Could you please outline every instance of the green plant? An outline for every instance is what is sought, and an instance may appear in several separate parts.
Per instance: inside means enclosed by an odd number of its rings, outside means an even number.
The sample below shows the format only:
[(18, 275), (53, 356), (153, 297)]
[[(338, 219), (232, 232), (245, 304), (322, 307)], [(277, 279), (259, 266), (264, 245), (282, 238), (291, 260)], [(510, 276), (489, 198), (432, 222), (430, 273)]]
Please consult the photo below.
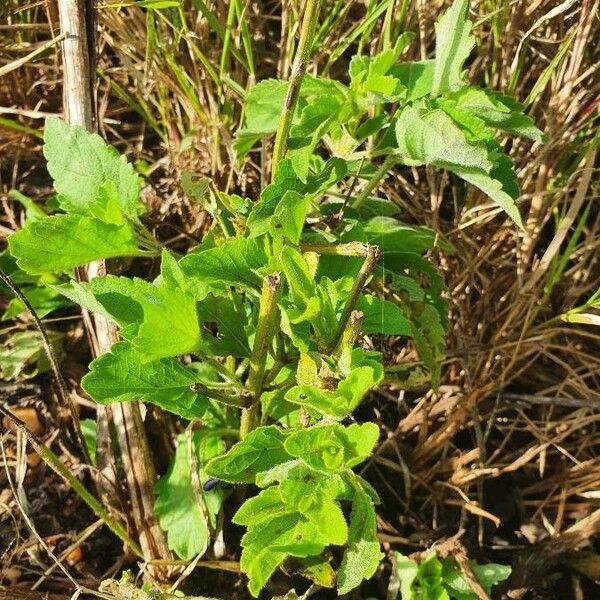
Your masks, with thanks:
[[(187, 174), (181, 185), (210, 211), (215, 225), (185, 257), (160, 246), (143, 225), (138, 176), (131, 165), (97, 136), (53, 118), (46, 121), (44, 152), (57, 194), (58, 214), (33, 220), (9, 239), (10, 252), (21, 269), (31, 275), (73, 273), (74, 268), (94, 260), (121, 257), (161, 257), (160, 273), (153, 281), (110, 275), (87, 282), (49, 283), (50, 288), (87, 309), (104, 315), (119, 325), (121, 340), (93, 362), (81, 386), (99, 404), (142, 399), (187, 420), (199, 419), (202, 427), (179, 438), (172, 466), (156, 487), (156, 512), (171, 548), (184, 559), (205, 552), (224, 493), (207, 485), (211, 478), (262, 488), (240, 506), (232, 521), (248, 529), (242, 540), (241, 569), (248, 575), (250, 592), (256, 596), (279, 566), (346, 593), (374, 574), (382, 556), (377, 537), (375, 509), (378, 493), (352, 469), (370, 457), (380, 434), (375, 423), (351, 423), (355, 409), (386, 378), (382, 355), (363, 344), (361, 334), (404, 336), (413, 340), (434, 386), (439, 381), (447, 314), (442, 277), (424, 256), (434, 245), (434, 232), (397, 221), (398, 208), (391, 202), (370, 196), (393, 165), (432, 165), (444, 168), (482, 189), (520, 225), (515, 174), (494, 135), (495, 128), (541, 140), (541, 134), (515, 101), (490, 90), (466, 86), (462, 70), (473, 44), (464, 0), (457, 0), (437, 24), (436, 59), (412, 63), (397, 63), (412, 36), (405, 34), (375, 57), (356, 56), (350, 63), (349, 84), (302, 74), (318, 13), (311, 11), (303, 29), (297, 74), (291, 82), (268, 80), (254, 86), (245, 98), (245, 121), (233, 144), (240, 160), (262, 138), (277, 132), (277, 154), (271, 182), (255, 201), (219, 191)], [(359, 179), (367, 180), (360, 193), (353, 193)]]
[(397, 575), (400, 585), (398, 600), (477, 600), (483, 596), (473, 591), (473, 583), (478, 584), (485, 594), (490, 594), (492, 587), (507, 579), (511, 572), (511, 568), (505, 565), (491, 563), (479, 566), (474, 560), (468, 563), (469, 576), (465, 576), (464, 572), (453, 557), (439, 558), (434, 550), (417, 563), (413, 560), (399, 553), (396, 554), (396, 567)]

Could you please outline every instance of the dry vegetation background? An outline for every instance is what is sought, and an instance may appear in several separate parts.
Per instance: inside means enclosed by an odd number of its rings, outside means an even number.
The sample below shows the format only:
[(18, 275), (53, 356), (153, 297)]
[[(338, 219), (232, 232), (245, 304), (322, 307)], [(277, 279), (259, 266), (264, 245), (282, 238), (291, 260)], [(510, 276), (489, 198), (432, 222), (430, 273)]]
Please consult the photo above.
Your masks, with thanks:
[[(469, 203), (459, 202), (463, 187), (445, 174), (400, 167), (377, 191), (400, 205), (404, 221), (431, 226), (454, 250), (434, 256), (444, 273), (452, 312), (442, 384), (439, 389), (385, 390), (372, 406), (388, 437), (369, 464), (366, 476), (385, 494), (378, 525), (385, 547), (414, 553), (458, 534), (470, 557), (512, 564), (511, 597), (546, 598), (600, 598), (600, 545), (600, 361), (598, 324), (566, 322), (560, 315), (583, 305), (598, 288), (600, 269), (600, 181), (597, 175), (600, 33), (599, 0), (474, 0), (470, 6), (478, 43), (470, 61), (470, 80), (515, 93), (550, 139), (543, 145), (515, 139), (508, 149), (517, 169), (522, 190), (519, 204), (527, 229), (521, 234), (484, 197), (471, 190)], [(219, 187), (256, 197), (266, 168), (262, 152), (254, 152), (241, 169), (232, 169), (231, 138), (240, 121), (241, 94), (256, 80), (288, 76), (301, 2), (183, 1), (181, 9), (153, 11), (131, 6), (98, 5), (96, 38), (98, 127), (102, 135), (140, 165), (147, 178), (143, 194), (149, 209), (149, 221), (160, 239), (185, 248), (201, 235), (209, 223), (205, 213), (182, 193), (177, 176), (184, 168), (213, 178)], [(14, 480), (27, 497), (26, 515), (19, 509), (2, 464), (0, 479), (0, 566), (4, 583), (22, 587), (0, 589), (0, 599), (43, 578), (40, 587), (57, 593), (69, 589), (68, 578), (54, 563), (26, 523), (26, 517), (71, 575), (92, 589), (128, 562), (115, 542), (13, 432), (3, 436), (3, 453)], [(20, 226), (23, 208), (7, 192), (15, 189), (39, 201), (51, 192), (41, 153), (40, 131), (45, 115), (61, 114), (61, 60), (57, 11), (53, 0), (0, 2), (0, 240)], [(376, 52), (385, 32), (418, 31), (406, 58), (430, 57), (434, 44), (433, 23), (445, 2), (418, 0), (326, 0), (312, 58), (315, 72), (344, 76), (351, 54)], [(49, 375), (0, 383), (1, 403), (35, 408), (41, 437), (61, 453), (60, 439), (42, 403), (54, 392)], [(66, 353), (62, 366), (69, 385), (75, 392), (89, 358), (81, 320), (70, 309), (48, 319), (47, 326), (64, 334)], [(388, 348), (400, 365), (417, 359), (412, 349), (399, 339)], [(2, 339), (33, 326), (26, 316), (2, 323)], [(385, 597), (389, 566), (373, 595)], [(243, 593), (234, 574), (224, 581), (242, 597)], [(592, 306), (584, 313), (600, 315)], [(82, 411), (91, 410), (81, 397)]]

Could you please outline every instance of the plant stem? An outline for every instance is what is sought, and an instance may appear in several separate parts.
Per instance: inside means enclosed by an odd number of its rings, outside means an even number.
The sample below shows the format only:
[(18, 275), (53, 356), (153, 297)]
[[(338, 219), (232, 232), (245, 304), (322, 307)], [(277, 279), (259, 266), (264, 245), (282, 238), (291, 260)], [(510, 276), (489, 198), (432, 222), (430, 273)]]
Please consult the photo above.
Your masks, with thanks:
[(396, 155), (390, 154), (385, 158), (383, 162), (362, 191), (354, 200), (351, 204), (352, 209), (358, 210), (367, 199), (376, 187), (385, 176), (391, 167), (400, 160)]
[(26, 438), (45, 463), (65, 481), (118, 538), (126, 544), (140, 558), (144, 557), (142, 550), (138, 544), (131, 538), (123, 526), (112, 517), (104, 507), (100, 501), (96, 499), (68, 469), (48, 446), (38, 441), (23, 422), (11, 413), (0, 406), (0, 414), (10, 419), (18, 430), (24, 434)]
[(276, 171), (277, 165), (286, 154), (289, 134), (303, 78), (305, 74), (311, 54), (313, 39), (319, 12), (320, 0), (307, 0), (301, 28), (299, 41), (293, 65), (282, 113), (277, 128), (272, 158), (272, 179)]
[(341, 316), (335, 333), (328, 347), (328, 351), (333, 351), (338, 345), (343, 335), (349, 320), (354, 310), (354, 308), (359, 296), (379, 257), (380, 253), (377, 246), (370, 245), (366, 246), (365, 259), (359, 272), (356, 277)]
[(353, 347), (359, 337), (364, 316), (364, 314), (360, 311), (352, 310), (345, 328), (332, 354), (335, 359), (339, 359), (343, 351), (344, 347)]
[(272, 340), (277, 312), (276, 300), (282, 281), (279, 273), (273, 273), (264, 277), (261, 296), (258, 319), (253, 347), (250, 358), (250, 369), (247, 382), (247, 388), (252, 398), (252, 405), (242, 410), (240, 432), (241, 440), (257, 426), (260, 420), (259, 402), (264, 380), (267, 355)]
[(248, 406), (252, 398), (246, 390), (231, 394), (224, 391), (209, 388), (201, 383), (196, 383), (191, 386), (192, 390), (197, 393), (213, 399), (222, 404), (236, 408), (244, 408)]

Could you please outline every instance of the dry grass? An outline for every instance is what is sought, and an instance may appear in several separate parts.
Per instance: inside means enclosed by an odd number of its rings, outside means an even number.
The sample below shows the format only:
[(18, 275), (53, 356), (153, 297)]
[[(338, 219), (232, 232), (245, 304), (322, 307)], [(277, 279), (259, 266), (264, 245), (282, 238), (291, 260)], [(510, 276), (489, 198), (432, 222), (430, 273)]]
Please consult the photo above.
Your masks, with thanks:
[[(596, 151), (600, 81), (598, 0), (520, 0), (498, 2), (480, 0), (471, 4), (479, 42), (469, 68), (472, 81), (515, 92), (550, 139), (544, 146), (519, 139), (509, 143), (522, 188), (520, 207), (526, 223), (525, 232), (516, 231), (485, 198), (472, 191), (466, 199), (462, 185), (443, 174), (401, 168), (379, 190), (400, 205), (407, 221), (429, 224), (456, 251), (435, 256), (445, 274), (452, 308), (443, 386), (422, 396), (400, 393), (400, 401), (381, 408), (391, 431), (371, 464), (372, 478), (383, 485), (397, 504), (381, 518), (384, 539), (418, 549), (462, 530), (471, 551), (489, 557), (495, 549), (518, 552), (515, 584), (543, 571), (575, 549), (587, 545), (599, 529), (600, 451), (600, 331), (592, 326), (565, 322), (560, 316), (583, 303), (597, 290), (600, 272), (600, 190)], [(102, 133), (134, 158), (148, 162), (149, 183), (145, 192), (153, 218), (172, 242), (202, 229), (205, 216), (184, 198), (175, 182), (182, 168), (212, 176), (220, 186), (253, 194), (266, 169), (258, 152), (239, 170), (232, 169), (229, 142), (239, 120), (240, 95), (257, 79), (287, 75), (297, 20), (296, 3), (248, 2), (227, 28), (230, 3), (217, 0), (211, 8), (221, 28), (217, 32), (192, 3), (184, 12), (147, 13), (138, 8), (100, 8), (98, 38), (98, 124)], [(1, 180), (4, 231), (18, 227), (18, 212), (5, 194), (11, 187), (38, 195), (47, 185), (40, 163), (39, 140), (25, 128), (38, 129), (43, 115), (60, 112), (60, 58), (54, 46), (23, 66), (7, 67), (56, 37), (57, 20), (50, 3), (9, 1), (0, 10), (2, 46), (0, 116), (13, 122), (0, 130)], [(315, 55), (315, 70), (336, 73), (345, 71), (344, 40), (353, 39), (350, 50), (375, 51), (385, 31), (420, 31), (407, 56), (416, 59), (431, 53), (433, 23), (444, 2), (392, 1), (368, 29), (365, 18), (382, 3), (330, 0)], [(253, 54), (244, 44), (246, 34), (253, 41)], [(223, 51), (222, 35), (230, 39), (229, 50)]]

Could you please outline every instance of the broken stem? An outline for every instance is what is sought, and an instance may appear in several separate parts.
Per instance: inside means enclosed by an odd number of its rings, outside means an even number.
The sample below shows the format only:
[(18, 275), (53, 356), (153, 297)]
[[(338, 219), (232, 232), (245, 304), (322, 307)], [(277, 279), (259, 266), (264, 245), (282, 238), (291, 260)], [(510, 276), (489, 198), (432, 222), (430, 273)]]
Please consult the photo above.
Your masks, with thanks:
[(342, 337), (360, 294), (365, 286), (367, 280), (371, 274), (379, 257), (379, 250), (376, 246), (368, 245), (363, 245), (366, 249), (365, 258), (360, 270), (355, 279), (338, 324), (338, 326), (329, 346), (329, 350), (332, 351), (337, 347)]

